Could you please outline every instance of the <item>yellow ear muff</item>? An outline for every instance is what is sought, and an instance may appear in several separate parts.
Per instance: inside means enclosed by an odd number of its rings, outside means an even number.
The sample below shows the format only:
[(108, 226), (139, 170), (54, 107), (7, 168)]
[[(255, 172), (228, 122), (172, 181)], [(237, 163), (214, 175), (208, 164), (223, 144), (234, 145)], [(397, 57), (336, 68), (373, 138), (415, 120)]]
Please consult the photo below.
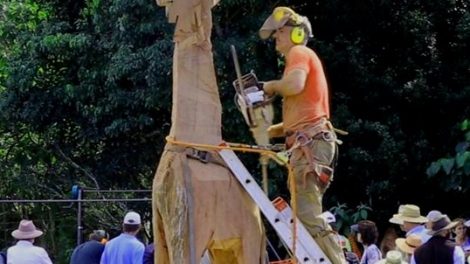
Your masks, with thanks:
[(305, 32), (303, 28), (297, 26), (292, 28), (290, 36), (291, 37), (291, 41), (295, 44), (302, 44), (305, 40)]

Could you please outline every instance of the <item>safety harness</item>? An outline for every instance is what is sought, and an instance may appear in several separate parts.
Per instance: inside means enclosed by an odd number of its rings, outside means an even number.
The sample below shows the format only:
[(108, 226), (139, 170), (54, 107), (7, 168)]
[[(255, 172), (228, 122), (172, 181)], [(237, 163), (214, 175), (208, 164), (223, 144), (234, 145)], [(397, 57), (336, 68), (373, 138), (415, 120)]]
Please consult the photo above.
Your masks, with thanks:
[[(292, 152), (297, 149), (301, 151), (308, 163), (308, 167), (302, 176), (304, 188), (306, 184), (308, 174), (312, 172), (315, 176), (315, 181), (320, 188), (324, 190), (328, 187), (333, 179), (334, 171), (338, 156), (338, 145), (343, 143), (337, 138), (333, 125), (326, 118), (322, 118), (316, 123), (303, 129), (295, 131), (286, 131), (286, 142), (287, 154), (291, 157)], [(316, 157), (311, 145), (316, 140), (321, 140), (329, 142), (335, 142), (335, 152), (333, 160), (330, 164), (326, 164), (320, 163)]]

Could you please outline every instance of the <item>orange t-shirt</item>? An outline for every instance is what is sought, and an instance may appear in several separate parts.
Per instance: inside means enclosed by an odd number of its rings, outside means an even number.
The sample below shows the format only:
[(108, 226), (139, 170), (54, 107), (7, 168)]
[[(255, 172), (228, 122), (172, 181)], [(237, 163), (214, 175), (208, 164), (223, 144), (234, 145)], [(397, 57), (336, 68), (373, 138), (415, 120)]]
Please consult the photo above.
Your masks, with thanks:
[(284, 97), (283, 106), (283, 115), (284, 131), (295, 131), (306, 127), (316, 122), (321, 118), (324, 117), (329, 119), (330, 115), (329, 108), (329, 97), (326, 79), (321, 62), (313, 50), (303, 45), (296, 45), (290, 49), (286, 57), (286, 66), (283, 75), (287, 75), (291, 70), (298, 69), (304, 70), (307, 74), (306, 84), (303, 90), (296, 95)]

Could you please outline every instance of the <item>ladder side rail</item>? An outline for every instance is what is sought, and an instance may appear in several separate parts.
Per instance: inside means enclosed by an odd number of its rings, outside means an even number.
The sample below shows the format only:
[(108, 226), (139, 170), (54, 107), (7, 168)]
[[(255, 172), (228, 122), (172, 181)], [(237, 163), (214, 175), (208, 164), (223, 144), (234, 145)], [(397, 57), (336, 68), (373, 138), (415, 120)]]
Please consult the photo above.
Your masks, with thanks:
[[(276, 230), (280, 236), (292, 251), (293, 240), (292, 233), (292, 212), (289, 207), (280, 212), (276, 209), (272, 203), (250, 173), (232, 150), (225, 149), (219, 151), (220, 156), (223, 158), (234, 175), (245, 189), (253, 200), (254, 200), (270, 223)], [(325, 255), (318, 245), (298, 219), (297, 220), (297, 239), (295, 256), (298, 258), (299, 263), (313, 263), (332, 264)]]

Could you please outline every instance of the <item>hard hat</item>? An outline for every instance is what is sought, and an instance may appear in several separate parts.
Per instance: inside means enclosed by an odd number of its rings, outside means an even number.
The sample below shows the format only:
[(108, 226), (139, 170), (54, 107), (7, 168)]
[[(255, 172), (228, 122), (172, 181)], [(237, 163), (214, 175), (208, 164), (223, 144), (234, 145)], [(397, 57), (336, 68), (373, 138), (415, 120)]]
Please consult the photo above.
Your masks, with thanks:
[(262, 39), (267, 39), (272, 35), (274, 31), (286, 25), (295, 26), (302, 26), (307, 31), (308, 37), (312, 37), (312, 30), (311, 25), (307, 17), (298, 14), (290, 8), (281, 6), (282, 7), (276, 7), (273, 11), (271, 15), (266, 19), (263, 25), (259, 30), (259, 34)]

